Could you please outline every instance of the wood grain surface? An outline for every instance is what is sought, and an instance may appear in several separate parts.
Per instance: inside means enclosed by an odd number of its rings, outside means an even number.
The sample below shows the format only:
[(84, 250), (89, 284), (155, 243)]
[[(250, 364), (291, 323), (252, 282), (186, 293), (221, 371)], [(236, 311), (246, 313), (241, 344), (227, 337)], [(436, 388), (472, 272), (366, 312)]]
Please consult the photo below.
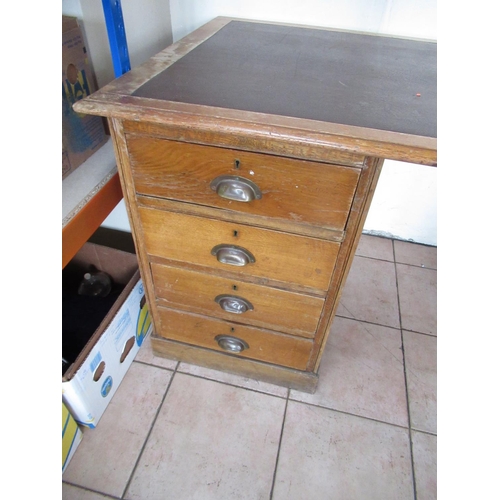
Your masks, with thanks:
[[(128, 137), (128, 146), (135, 185), (137, 193), (220, 208), (227, 210), (312, 224), (332, 229), (343, 230), (347, 219), (358, 179), (360, 169), (288, 159), (276, 156), (247, 153), (240, 151), (151, 138)], [(250, 181), (260, 189), (263, 197), (246, 203), (222, 198), (209, 186), (212, 181), (222, 175), (228, 175)]]
[(221, 335), (226, 335), (246, 341), (250, 348), (236, 355), (239, 357), (249, 358), (273, 363), (279, 365), (300, 370), (304, 370), (308, 362), (313, 341), (297, 337), (274, 333), (266, 330), (240, 325), (202, 316), (177, 311), (160, 307), (159, 312), (162, 326), (160, 335), (168, 339), (176, 340), (218, 351), (227, 352), (220, 348), (214, 337)]
[(318, 377), (317, 373), (297, 370), (247, 358), (230, 355), (224, 352), (191, 345), (181, 342), (166, 339), (152, 333), (151, 338), (151, 344), (156, 355), (171, 359), (226, 372), (298, 390), (309, 393), (314, 393), (318, 383)]
[[(152, 270), (156, 293), (160, 303), (175, 308), (205, 314), (227, 320), (284, 332), (310, 338), (314, 337), (319, 317), (323, 307), (324, 299), (265, 286), (234, 280), (221, 276), (215, 276), (186, 269), (152, 263)], [(253, 306), (252, 310), (237, 314), (223, 310), (214, 298), (221, 295), (235, 296), (245, 299)]]
[[(189, 262), (203, 266), (210, 266), (222, 272), (226, 270), (243, 276), (248, 275), (272, 279), (292, 284), (296, 283), (327, 291), (340, 245), (338, 243), (243, 225), (181, 214), (139, 207), (146, 251), (150, 254), (180, 262)], [(247, 249), (256, 258), (256, 262), (242, 267), (220, 263), (211, 252), (214, 247), (221, 244), (234, 245)]]

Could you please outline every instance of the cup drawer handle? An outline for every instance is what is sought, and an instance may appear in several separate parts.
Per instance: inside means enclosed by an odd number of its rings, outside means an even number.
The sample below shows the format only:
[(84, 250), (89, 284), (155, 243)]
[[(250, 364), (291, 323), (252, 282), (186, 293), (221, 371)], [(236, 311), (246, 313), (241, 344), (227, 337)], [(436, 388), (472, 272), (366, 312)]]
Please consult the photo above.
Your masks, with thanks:
[(211, 250), (211, 254), (215, 256), (220, 263), (232, 265), (237, 266), (244, 266), (255, 262), (255, 257), (249, 251), (244, 248), (233, 245), (222, 244), (216, 246)]
[(238, 353), (244, 351), (245, 349), (249, 349), (249, 345), (244, 341), (238, 338), (226, 335), (219, 335), (215, 337), (215, 338), (220, 348), (226, 351), (231, 352)]
[(247, 300), (243, 298), (237, 296), (229, 295), (223, 294), (225, 295), (219, 295), (214, 299), (220, 306), (224, 311), (237, 314), (241, 314), (254, 309), (252, 304)]
[(211, 189), (215, 191), (220, 197), (234, 201), (245, 202), (250, 202), (256, 199), (262, 199), (262, 192), (256, 184), (250, 180), (238, 176), (226, 175), (225, 175), (214, 178), (210, 184)]

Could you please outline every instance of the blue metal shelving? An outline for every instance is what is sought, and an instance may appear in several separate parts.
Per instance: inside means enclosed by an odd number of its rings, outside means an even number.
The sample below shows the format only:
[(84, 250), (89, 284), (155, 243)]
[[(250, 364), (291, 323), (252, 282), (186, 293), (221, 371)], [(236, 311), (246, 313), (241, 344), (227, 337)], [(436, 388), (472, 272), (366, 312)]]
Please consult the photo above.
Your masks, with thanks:
[(110, 47), (115, 76), (116, 78), (127, 72), (131, 69), (130, 64), (127, 42), (125, 28), (120, 0), (102, 0), (103, 7), (106, 25)]

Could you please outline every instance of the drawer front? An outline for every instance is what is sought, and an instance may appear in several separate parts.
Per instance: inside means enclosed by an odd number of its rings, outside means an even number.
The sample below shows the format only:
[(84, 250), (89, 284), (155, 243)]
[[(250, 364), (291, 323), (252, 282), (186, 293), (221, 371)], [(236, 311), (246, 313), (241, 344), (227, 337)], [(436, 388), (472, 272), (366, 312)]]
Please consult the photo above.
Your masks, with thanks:
[[(311, 340), (280, 334), (257, 328), (233, 324), (220, 320), (158, 307), (161, 324), (159, 335), (165, 338), (226, 353), (305, 371), (313, 344)], [(237, 348), (244, 348), (238, 353)]]
[(310, 338), (314, 336), (319, 318), (324, 304), (324, 299), (234, 280), (184, 269), (152, 263), (152, 271), (154, 284), (157, 297), (168, 302), (168, 306), (185, 309), (229, 320), (306, 337)]
[(338, 230), (344, 230), (360, 174), (360, 169), (305, 161), (207, 146), (203, 146), (153, 138), (129, 136), (128, 144), (136, 191), (141, 194), (155, 196), (266, 217), (271, 217)]
[(339, 248), (339, 243), (307, 237), (293, 235), (249, 226), (142, 207), (139, 207), (146, 249), (149, 254), (176, 261), (211, 267), (236, 273), (242, 276), (249, 276), (303, 285), (323, 291), (327, 291)]

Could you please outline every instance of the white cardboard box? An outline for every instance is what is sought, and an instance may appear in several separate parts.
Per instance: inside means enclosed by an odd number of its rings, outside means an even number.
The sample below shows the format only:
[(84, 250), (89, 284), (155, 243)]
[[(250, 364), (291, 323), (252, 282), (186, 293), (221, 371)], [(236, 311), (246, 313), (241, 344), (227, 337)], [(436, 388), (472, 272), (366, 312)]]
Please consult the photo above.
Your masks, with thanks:
[[(110, 310), (75, 361), (63, 375), (62, 388), (63, 400), (78, 424), (94, 429), (124, 377), (142, 344), (152, 328), (150, 316), (144, 294), (144, 288), (137, 269)], [(137, 266), (135, 255), (104, 247), (87, 243), (84, 249), (87, 253), (97, 254), (96, 266), (102, 270), (113, 274), (112, 266), (123, 267), (123, 262), (131, 257), (135, 260), (136, 270)], [(108, 261), (108, 267), (103, 263)]]

